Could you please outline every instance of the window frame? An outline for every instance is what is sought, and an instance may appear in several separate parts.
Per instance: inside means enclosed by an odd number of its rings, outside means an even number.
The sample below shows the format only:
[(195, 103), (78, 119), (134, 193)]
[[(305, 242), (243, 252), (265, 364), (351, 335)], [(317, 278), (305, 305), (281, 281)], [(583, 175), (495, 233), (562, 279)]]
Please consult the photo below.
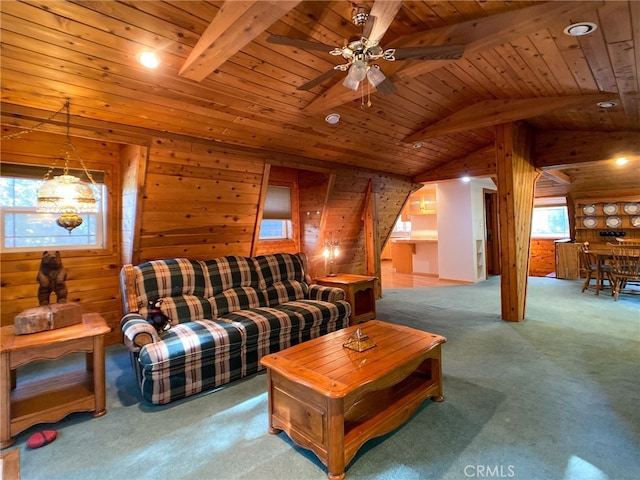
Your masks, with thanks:
[[(567, 199), (554, 197), (549, 199), (536, 199), (532, 210), (531, 227), (531, 239), (539, 239), (556, 240), (560, 239), (571, 238), (571, 221), (569, 213), (569, 209), (566, 200)], [(534, 217), (537, 211), (553, 209), (557, 209), (562, 207), (564, 210), (564, 214), (567, 227), (565, 232), (557, 233), (534, 233)]]
[[(96, 244), (86, 245), (79, 244), (73, 245), (43, 245), (28, 247), (5, 247), (5, 218), (7, 214), (18, 213), (32, 213), (36, 215), (53, 215), (55, 227), (63, 234), (69, 235), (67, 231), (55, 224), (56, 214), (47, 214), (36, 212), (36, 206), (24, 207), (0, 206), (0, 245), (3, 257), (14, 255), (18, 256), (55, 249), (69, 253), (74, 251), (91, 252), (102, 254), (112, 252), (111, 233), (109, 227), (110, 223), (114, 221), (113, 213), (109, 207), (110, 187), (108, 180), (111, 174), (110, 167), (99, 169), (89, 168), (90, 172), (100, 180), (96, 182), (100, 187), (101, 192), (98, 200), (100, 204), (100, 210), (98, 214), (81, 214), (85, 219), (87, 215), (97, 215), (98, 221), (96, 235)], [(11, 164), (22, 168), (27, 173), (18, 175), (6, 172), (4, 167), (10, 163), (3, 165), (2, 178), (29, 179), (37, 181), (42, 181), (40, 173), (44, 167), (40, 164)], [(75, 174), (84, 180), (84, 175), (75, 170), (69, 170), (70, 174)], [(53, 175), (60, 174), (57, 168)], [(30, 169), (34, 174), (29, 174)]]
[[(293, 182), (275, 181), (271, 180), (268, 184), (265, 194), (264, 208), (259, 228), (258, 239), (261, 242), (278, 242), (295, 241), (293, 220), (294, 214), (294, 201), (295, 185)], [(289, 191), (289, 219), (268, 218), (272, 216), (266, 212), (267, 198), (269, 188), (287, 188)], [(286, 236), (282, 237), (262, 237), (262, 226), (265, 221), (277, 221), (282, 222), (282, 231), (284, 231)]]

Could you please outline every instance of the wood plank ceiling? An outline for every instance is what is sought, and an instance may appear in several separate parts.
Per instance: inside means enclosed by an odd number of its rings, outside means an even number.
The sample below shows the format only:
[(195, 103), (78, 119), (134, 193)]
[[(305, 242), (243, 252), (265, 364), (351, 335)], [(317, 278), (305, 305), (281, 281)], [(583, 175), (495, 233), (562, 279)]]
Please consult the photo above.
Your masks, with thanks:
[[(541, 2), (527, 1), (404, 1), (376, 6), (391, 9), (395, 3), (400, 5), (381, 41), (383, 48), (440, 45), (465, 45), (464, 55), (459, 60), (378, 61), (398, 92), (383, 96), (370, 87), (353, 92), (342, 85), (345, 73), (337, 72), (307, 91), (297, 88), (345, 61), (326, 52), (267, 42), (271, 34), (340, 47), (349, 39), (362, 35), (362, 28), (351, 23), (353, 1), (43, 1), (0, 1), (2, 45), (2, 124), (26, 127), (47, 119), (62, 106), (65, 96), (71, 99), (72, 134), (127, 143), (149, 144), (154, 137), (206, 140), (266, 150), (285, 157), (353, 166), (425, 180), (447, 165), (462, 165), (465, 158), (483, 159), (493, 144), (495, 123), (524, 119), (538, 132), (616, 133), (631, 150), (619, 153), (640, 157), (640, 90), (637, 77), (640, 64), (640, 1)], [(158, 51), (162, 62), (156, 70), (145, 70), (135, 58), (144, 49)], [(596, 31), (576, 38), (562, 33), (566, 26), (577, 21), (596, 23)], [(329, 113), (340, 113), (340, 123), (331, 126), (323, 119)], [(61, 131), (63, 121), (45, 123), (44, 130)], [(607, 110), (595, 104), (603, 99), (617, 102)], [(581, 159), (564, 159), (562, 169)], [(372, 0), (357, 3), (371, 9)]]

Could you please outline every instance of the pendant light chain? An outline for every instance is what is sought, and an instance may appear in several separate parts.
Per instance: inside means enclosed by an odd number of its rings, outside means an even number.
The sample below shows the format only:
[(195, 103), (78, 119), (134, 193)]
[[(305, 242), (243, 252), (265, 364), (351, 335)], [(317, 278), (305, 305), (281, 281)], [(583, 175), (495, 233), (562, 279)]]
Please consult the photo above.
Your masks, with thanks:
[(65, 154), (65, 160), (64, 175), (68, 175), (69, 150), (71, 150), (80, 164), (85, 174), (88, 178), (92, 185), (96, 185), (96, 183), (86, 167), (75, 146), (71, 143), (70, 136), (70, 99), (67, 97), (65, 104), (66, 112), (66, 141), (65, 145), (66, 149)]
[(59, 110), (54, 113), (48, 118), (27, 129), (11, 134), (6, 135), (1, 137), (2, 141), (12, 139), (19, 138), (23, 135), (31, 133), (43, 125), (50, 122), (59, 114), (63, 111), (67, 104), (65, 103)]
[[(70, 98), (67, 97), (63, 106), (49, 117), (31, 127), (15, 133), (2, 136), (1, 140), (17, 139), (38, 129), (42, 126), (53, 121), (53, 119), (66, 109), (66, 139), (64, 147), (64, 156), (65, 162), (63, 171), (63, 175), (67, 175), (70, 153), (71, 151), (80, 164), (85, 174), (90, 181), (92, 185), (96, 185), (96, 183), (70, 139)], [(54, 170), (57, 166), (57, 156), (49, 167), (43, 178), (46, 181), (50, 179)]]

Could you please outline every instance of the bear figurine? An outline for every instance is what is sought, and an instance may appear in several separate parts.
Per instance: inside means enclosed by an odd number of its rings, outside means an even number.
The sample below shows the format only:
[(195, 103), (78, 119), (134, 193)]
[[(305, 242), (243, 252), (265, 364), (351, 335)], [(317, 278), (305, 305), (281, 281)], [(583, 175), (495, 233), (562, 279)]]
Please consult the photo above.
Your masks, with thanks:
[(49, 305), (51, 292), (55, 292), (57, 299), (57, 303), (65, 303), (67, 298), (67, 288), (65, 283), (67, 275), (65, 268), (63, 266), (61, 256), (59, 250), (54, 253), (44, 251), (42, 257), (40, 267), (36, 279), (39, 285), (38, 294), (39, 306)]
[(148, 305), (148, 310), (147, 321), (154, 326), (157, 332), (160, 333), (167, 331), (171, 328), (171, 322), (170, 318), (161, 311), (162, 299), (158, 299), (154, 300), (149, 300)]

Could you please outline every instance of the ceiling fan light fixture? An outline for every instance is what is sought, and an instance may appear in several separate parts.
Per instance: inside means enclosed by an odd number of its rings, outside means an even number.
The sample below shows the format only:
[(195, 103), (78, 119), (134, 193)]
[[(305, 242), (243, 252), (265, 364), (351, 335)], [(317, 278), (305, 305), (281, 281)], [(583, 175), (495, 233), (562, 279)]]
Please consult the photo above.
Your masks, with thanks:
[(356, 59), (352, 64), (349, 70), (349, 76), (354, 80), (360, 82), (366, 77), (367, 73), (368, 67), (365, 61), (361, 59)]
[(343, 84), (345, 87), (355, 91), (357, 91), (359, 86), (359, 81), (355, 80), (348, 75), (347, 76), (343, 82)]
[(564, 31), (565, 34), (571, 36), (581, 36), (586, 35), (591, 33), (597, 29), (597, 24), (590, 22), (579, 22), (570, 25), (565, 28)]
[(374, 64), (369, 69), (367, 72), (367, 77), (370, 83), (374, 87), (376, 87), (386, 79), (385, 75), (382, 72), (379, 66)]

